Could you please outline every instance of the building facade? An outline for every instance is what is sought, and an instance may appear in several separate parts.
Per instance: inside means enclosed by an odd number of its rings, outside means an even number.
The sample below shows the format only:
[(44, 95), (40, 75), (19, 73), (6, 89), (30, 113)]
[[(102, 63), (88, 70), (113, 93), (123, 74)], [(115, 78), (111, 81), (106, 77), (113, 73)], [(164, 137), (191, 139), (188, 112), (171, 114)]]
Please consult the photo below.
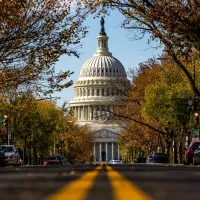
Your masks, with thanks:
[(98, 45), (97, 50), (93, 57), (87, 60), (83, 65), (81, 69), (79, 77), (74, 87), (74, 99), (70, 102), (70, 106), (73, 111), (79, 125), (83, 125), (88, 124), (95, 135), (93, 150), (94, 156), (94, 161), (107, 161), (113, 159), (120, 159), (120, 154), (119, 149), (117, 143), (118, 135), (123, 128), (122, 126), (115, 122), (112, 118), (114, 111), (116, 107), (121, 105), (125, 102), (124, 99), (125, 98), (123, 91), (125, 91), (130, 84), (127, 78), (126, 72), (123, 66), (119, 60), (112, 56), (112, 53), (109, 52), (108, 45), (108, 37), (105, 32), (104, 25), (104, 20), (105, 19), (101, 18), (101, 29), (99, 34), (97, 38)]

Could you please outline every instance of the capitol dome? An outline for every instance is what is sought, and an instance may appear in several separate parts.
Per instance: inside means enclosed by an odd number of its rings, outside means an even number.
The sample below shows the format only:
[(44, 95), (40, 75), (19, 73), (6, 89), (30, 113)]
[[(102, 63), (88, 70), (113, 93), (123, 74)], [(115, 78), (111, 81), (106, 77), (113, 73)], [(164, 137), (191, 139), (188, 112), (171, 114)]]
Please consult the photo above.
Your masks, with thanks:
[(113, 56), (105, 55), (102, 53), (104, 55), (100, 55), (94, 56), (86, 61), (81, 69), (79, 78), (88, 77), (126, 77), (126, 73), (124, 68), (120, 61), (114, 57)]
[(104, 27), (104, 21), (102, 21), (101, 30), (97, 38), (97, 50), (95, 54), (84, 63), (80, 71), (79, 77), (74, 87), (74, 99), (70, 103), (70, 107), (75, 107), (85, 105), (93, 106), (99, 104), (105, 104), (105, 106), (109, 106), (114, 103), (116, 103), (119, 98), (122, 103), (122, 97), (130, 86), (130, 82), (127, 78), (126, 72), (124, 67), (120, 61), (117, 58), (113, 57), (111, 52), (109, 52), (108, 45), (108, 37), (105, 32)]

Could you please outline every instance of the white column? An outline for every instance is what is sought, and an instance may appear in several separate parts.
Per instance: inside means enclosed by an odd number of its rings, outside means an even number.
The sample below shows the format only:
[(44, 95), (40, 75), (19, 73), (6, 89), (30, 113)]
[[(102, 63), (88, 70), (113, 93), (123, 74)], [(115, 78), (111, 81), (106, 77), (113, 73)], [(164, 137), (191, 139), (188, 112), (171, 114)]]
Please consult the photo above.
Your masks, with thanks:
[(108, 147), (107, 149), (108, 145), (106, 141), (106, 161), (108, 161)]
[(88, 114), (90, 122), (92, 119), (92, 107), (90, 106), (88, 106), (89, 113)]
[(118, 157), (118, 161), (120, 158), (119, 147), (118, 143), (117, 145)]
[(79, 87), (78, 91), (79, 95), (78, 95), (80, 98), (81, 94), (81, 89)]
[(99, 161), (102, 161), (101, 154), (102, 153), (101, 150), (101, 141), (99, 144)]
[(94, 143), (93, 149), (94, 153), (94, 161), (96, 161), (96, 154), (95, 145), (95, 141)]
[(74, 115), (76, 119), (77, 117), (77, 115), (76, 110), (77, 110), (75, 106), (74, 108)]
[(114, 143), (112, 141), (111, 145), (112, 143), (112, 161), (114, 158)]
[(88, 106), (85, 106), (85, 120), (88, 120)]
[(76, 105), (76, 117), (78, 121), (78, 107)]
[(89, 120), (93, 120), (93, 106), (91, 106), (90, 109), (90, 113), (91, 119)]
[(90, 120), (90, 107), (88, 105), (88, 109), (87, 107), (88, 110), (87, 111), (87, 120)]
[(83, 106), (83, 114), (82, 119), (85, 120), (85, 106)]
[(95, 120), (96, 116), (96, 108), (97, 107), (93, 106), (93, 120)]
[[(99, 88), (99, 96), (102, 96), (102, 88)], [(102, 71), (101, 72), (102, 74)]]
[(80, 105), (78, 109), (79, 109), (79, 118), (81, 121), (82, 115), (82, 109)]
[(78, 107), (78, 120), (80, 120), (80, 107)]

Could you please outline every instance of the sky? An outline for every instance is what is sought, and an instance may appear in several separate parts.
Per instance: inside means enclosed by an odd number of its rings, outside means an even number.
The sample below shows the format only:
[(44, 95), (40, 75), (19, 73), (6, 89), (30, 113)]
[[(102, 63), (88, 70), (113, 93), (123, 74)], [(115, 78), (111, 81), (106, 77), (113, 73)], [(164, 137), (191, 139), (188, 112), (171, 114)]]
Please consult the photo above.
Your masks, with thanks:
[[(108, 43), (108, 47), (113, 56), (119, 60), (124, 66), (126, 71), (130, 69), (137, 68), (141, 62), (143, 62), (150, 58), (155, 57), (155, 58), (160, 56), (163, 50), (154, 48), (157, 44), (148, 44), (148, 38), (146, 37), (140, 40), (131, 40), (131, 34), (129, 31), (125, 30), (120, 26), (123, 20), (123, 16), (119, 13), (115, 12), (110, 15), (104, 17), (105, 25), (104, 24), (106, 34), (109, 38)], [(68, 102), (74, 98), (74, 85), (78, 79), (81, 68), (86, 61), (94, 55), (97, 49), (97, 37), (100, 31), (100, 19), (98, 18), (95, 19), (90, 15), (85, 22), (84, 26), (85, 25), (89, 27), (87, 36), (81, 41), (82, 48), (77, 50), (80, 54), (80, 58), (76, 58), (75, 56), (69, 56), (65, 55), (61, 56), (59, 60), (56, 64), (56, 71), (65, 71), (69, 70), (75, 73), (69, 77), (67, 81), (73, 80), (74, 84), (70, 87), (65, 89), (59, 92), (54, 93), (54, 96), (61, 98), (57, 100), (57, 105), (62, 106), (65, 101)]]

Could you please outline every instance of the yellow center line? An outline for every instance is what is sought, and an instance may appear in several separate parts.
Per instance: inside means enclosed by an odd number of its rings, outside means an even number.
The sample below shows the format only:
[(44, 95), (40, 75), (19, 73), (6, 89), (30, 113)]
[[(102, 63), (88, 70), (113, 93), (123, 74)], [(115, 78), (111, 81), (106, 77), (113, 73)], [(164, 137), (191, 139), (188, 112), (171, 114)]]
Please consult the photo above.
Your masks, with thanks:
[(66, 199), (75, 200), (85, 200), (87, 197), (89, 190), (92, 188), (94, 181), (98, 174), (102, 166), (98, 166), (96, 169), (90, 172), (88, 172), (84, 174), (78, 179), (68, 184), (59, 190), (54, 194), (46, 198), (46, 200), (68, 200)]
[(113, 190), (114, 200), (127, 200), (131, 199), (138, 200), (151, 200), (153, 199), (146, 194), (139, 188), (130, 181), (128, 180), (117, 172), (118, 171), (113, 170), (110, 166), (107, 166), (108, 176), (111, 182), (112, 188)]

